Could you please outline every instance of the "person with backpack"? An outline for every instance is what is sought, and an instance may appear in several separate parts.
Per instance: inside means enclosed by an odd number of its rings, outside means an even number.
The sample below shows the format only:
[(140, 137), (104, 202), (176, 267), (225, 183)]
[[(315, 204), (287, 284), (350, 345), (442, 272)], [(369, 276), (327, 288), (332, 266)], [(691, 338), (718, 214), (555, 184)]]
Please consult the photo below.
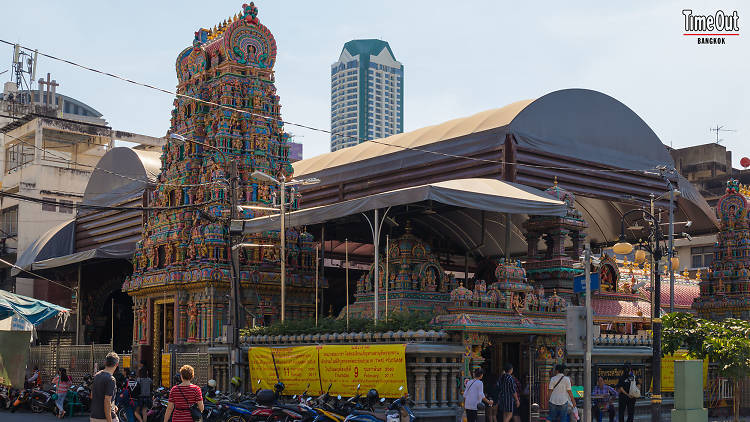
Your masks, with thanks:
[(625, 411), (628, 415), (627, 422), (633, 422), (636, 399), (640, 397), (640, 392), (639, 383), (631, 366), (630, 362), (625, 362), (623, 368), (623, 372), (616, 386), (616, 390), (619, 392), (618, 403), (618, 418), (619, 422), (625, 422)]
[(482, 381), (484, 373), (481, 367), (474, 370), (474, 378), (471, 380), (467, 380), (465, 389), (463, 394), (464, 400), (464, 406), (466, 414), (467, 422), (477, 422), (477, 412), (486, 405), (489, 406), (493, 406), (493, 401), (486, 398), (484, 392), (484, 387)]
[(151, 398), (152, 379), (148, 375), (148, 371), (144, 364), (138, 371), (138, 377), (137, 381), (140, 389), (140, 393), (137, 397), (137, 406), (135, 415), (138, 422), (146, 422), (148, 409), (150, 408), (152, 403)]
[(572, 388), (570, 378), (564, 375), (565, 368), (565, 364), (556, 364), (555, 369), (556, 375), (550, 379), (549, 388), (550, 392), (549, 405), (549, 414), (548, 419), (552, 422), (564, 422), (568, 420), (569, 406), (576, 401), (572, 392)]
[(135, 400), (140, 394), (140, 388), (135, 378), (135, 374), (127, 370), (127, 377), (118, 395), (117, 404), (118, 408), (124, 410), (127, 416), (128, 422), (135, 422), (135, 417), (134, 413), (135, 407)]

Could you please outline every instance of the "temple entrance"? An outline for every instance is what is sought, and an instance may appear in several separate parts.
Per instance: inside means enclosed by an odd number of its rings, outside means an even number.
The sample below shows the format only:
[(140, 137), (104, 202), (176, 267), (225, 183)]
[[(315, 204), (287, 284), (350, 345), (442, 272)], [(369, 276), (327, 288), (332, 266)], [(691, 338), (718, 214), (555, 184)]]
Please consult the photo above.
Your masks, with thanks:
[(529, 421), (530, 392), (533, 387), (532, 367), (532, 363), (529, 357), (529, 338), (525, 336), (497, 336), (492, 339), (492, 344), (483, 355), (485, 357), (486, 369), (491, 372), (491, 379), (497, 380), (502, 373), (505, 363), (509, 363), (513, 365), (513, 375), (517, 378), (520, 383), (520, 389), (519, 394), (521, 402), (521, 420), (524, 422)]
[(153, 347), (152, 351), (153, 361), (153, 372), (155, 380), (163, 372), (169, 373), (169, 368), (165, 366), (169, 363), (163, 361), (163, 353), (169, 352), (169, 346), (174, 343), (174, 299), (162, 299), (154, 302), (153, 315)]

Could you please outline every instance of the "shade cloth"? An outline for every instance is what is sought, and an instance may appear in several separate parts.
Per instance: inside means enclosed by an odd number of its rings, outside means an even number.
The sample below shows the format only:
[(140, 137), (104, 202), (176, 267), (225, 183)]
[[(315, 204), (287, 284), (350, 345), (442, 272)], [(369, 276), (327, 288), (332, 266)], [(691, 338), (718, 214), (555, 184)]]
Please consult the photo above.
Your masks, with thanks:
[(0, 290), (0, 319), (5, 319), (16, 314), (35, 326), (50, 318), (54, 317), (61, 313), (69, 313), (69, 309), (44, 301), (28, 297), (15, 294), (4, 290)]
[[(493, 179), (474, 178), (472, 179), (457, 179), (390, 191), (324, 206), (309, 208), (287, 214), (286, 225), (292, 227), (320, 223), (363, 212), (395, 206), (411, 204), (426, 201), (432, 201), (446, 205), (500, 213), (558, 216), (563, 216), (566, 212), (565, 204), (537, 189), (514, 183)], [(243, 231), (248, 234), (279, 229), (279, 215), (273, 215), (251, 219), (243, 222)]]
[(128, 259), (132, 258), (135, 245), (132, 243), (115, 245), (77, 252), (72, 254), (62, 256), (34, 262), (31, 267), (32, 270), (44, 270), (64, 266), (95, 259)]
[(31, 265), (36, 261), (42, 260), (72, 253), (74, 249), (75, 225), (75, 220), (69, 220), (50, 229), (24, 249), (15, 262), (16, 267), (12, 268), (11, 273), (12, 276), (17, 276), (21, 273), (21, 269), (26, 270), (31, 269)]

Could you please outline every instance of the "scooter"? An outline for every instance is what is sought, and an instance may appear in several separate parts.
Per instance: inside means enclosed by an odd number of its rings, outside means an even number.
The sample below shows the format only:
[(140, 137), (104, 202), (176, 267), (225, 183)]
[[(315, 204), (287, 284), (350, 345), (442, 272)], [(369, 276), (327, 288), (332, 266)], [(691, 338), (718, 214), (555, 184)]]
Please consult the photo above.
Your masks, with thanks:
[(10, 407), (11, 412), (13, 413), (17, 410), (23, 407), (28, 408), (29, 399), (31, 395), (31, 389), (24, 389), (22, 390), (17, 390), (14, 395), (13, 392), (10, 397), (12, 403)]
[(44, 390), (39, 389), (31, 391), (29, 401), (31, 411), (35, 413), (40, 413), (48, 411), (51, 411), (55, 413), (58, 411), (55, 401), (56, 395), (53, 390), (46, 391)]
[[(376, 414), (371, 407), (373, 403), (369, 403), (369, 411), (360, 411), (356, 410), (346, 418), (346, 421), (359, 422), (414, 422), (416, 418), (409, 406), (410, 402), (406, 393), (402, 397), (394, 401), (388, 408), (384, 415)], [(386, 400), (382, 398), (379, 400), (381, 404)], [(403, 385), (398, 390), (403, 391)]]

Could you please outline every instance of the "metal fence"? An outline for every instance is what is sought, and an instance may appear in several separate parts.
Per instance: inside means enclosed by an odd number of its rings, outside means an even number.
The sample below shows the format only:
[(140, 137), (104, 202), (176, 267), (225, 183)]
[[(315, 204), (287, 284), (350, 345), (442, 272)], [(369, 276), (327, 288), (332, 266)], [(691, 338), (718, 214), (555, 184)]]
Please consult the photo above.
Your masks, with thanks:
[(32, 368), (36, 365), (40, 370), (43, 382), (50, 382), (55, 375), (57, 368), (64, 367), (75, 383), (82, 382), (84, 375), (96, 373), (98, 364), (103, 363), (106, 356), (111, 350), (110, 344), (94, 344), (90, 345), (48, 345), (34, 346), (30, 347), (28, 368)]

